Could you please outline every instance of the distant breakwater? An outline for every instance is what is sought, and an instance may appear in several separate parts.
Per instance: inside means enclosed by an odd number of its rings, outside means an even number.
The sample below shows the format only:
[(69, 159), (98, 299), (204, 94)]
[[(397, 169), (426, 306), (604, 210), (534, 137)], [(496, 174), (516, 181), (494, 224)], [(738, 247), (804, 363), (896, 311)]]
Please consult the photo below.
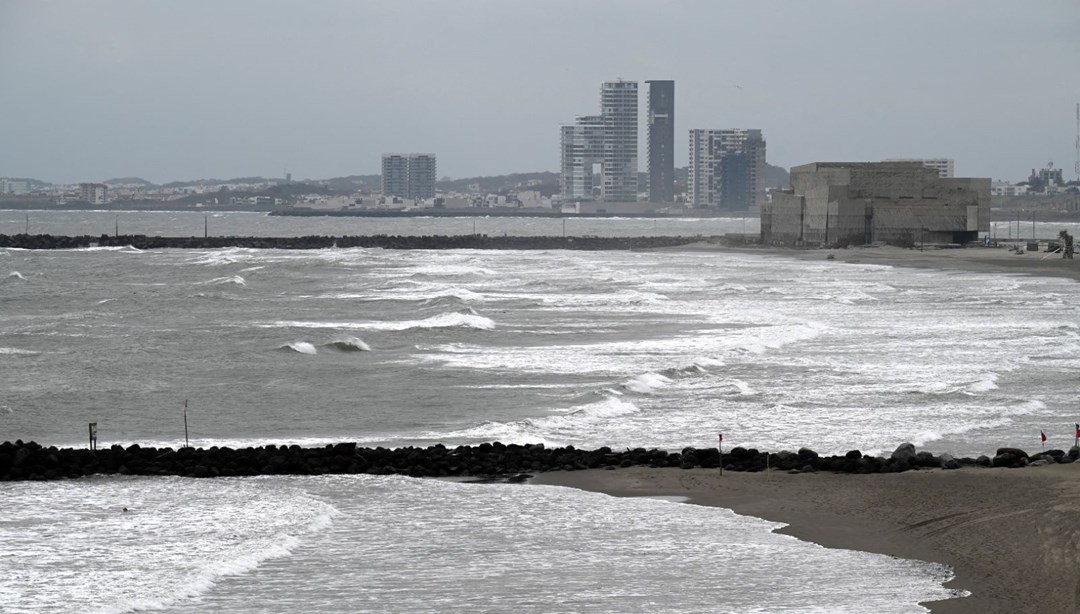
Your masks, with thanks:
[(736, 446), (721, 456), (717, 449), (686, 448), (679, 452), (640, 448), (615, 451), (607, 447), (586, 451), (571, 446), (550, 448), (540, 444), (485, 443), (474, 446), (447, 447), (440, 444), (426, 448), (406, 447), (393, 449), (359, 447), (354, 443), (342, 443), (316, 448), (271, 445), (238, 449), (223, 447), (173, 449), (115, 445), (97, 450), (48, 447), (21, 441), (0, 443), (0, 481), (53, 480), (100, 474), (179, 476), (199, 478), (270, 475), (366, 474), (423, 477), (469, 477), (479, 479), (523, 479), (531, 473), (640, 466), (719, 469), (742, 472), (761, 472), (767, 468), (790, 472), (893, 473), (926, 468), (958, 469), (965, 466), (1023, 467), (1030, 465), (1076, 462), (1080, 449), (1052, 450), (1032, 455), (1015, 448), (999, 448), (994, 457), (962, 458), (917, 451), (911, 443), (902, 444), (888, 457), (863, 456), (857, 449), (839, 456), (821, 456), (809, 449), (771, 453)]
[(234, 247), (260, 249), (314, 249), (347, 248), (420, 249), (478, 249), (531, 250), (554, 249), (581, 250), (626, 250), (673, 247), (706, 240), (703, 236), (606, 237), (528, 236), (448, 235), (403, 236), (395, 235), (271, 237), (171, 237), (136, 235), (66, 236), (18, 234), (14, 235), (0, 235), (0, 248), (45, 249), (70, 249), (94, 247), (133, 247), (139, 249), (164, 249), (168, 248), (209, 249)]

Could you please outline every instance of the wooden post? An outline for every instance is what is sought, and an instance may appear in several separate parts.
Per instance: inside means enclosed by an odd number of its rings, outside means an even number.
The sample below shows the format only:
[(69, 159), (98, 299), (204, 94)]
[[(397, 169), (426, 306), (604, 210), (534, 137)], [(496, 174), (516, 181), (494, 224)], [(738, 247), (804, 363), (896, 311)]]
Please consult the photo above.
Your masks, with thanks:
[(92, 421), (89, 425), (89, 436), (90, 450), (94, 452), (97, 448), (97, 423)]
[(185, 398), (184, 407), (184, 416), (185, 438), (185, 446), (186, 448), (190, 447), (188, 435), (188, 431), (187, 410), (188, 402)]
[(204, 238), (208, 238), (208, 216), (204, 216)]

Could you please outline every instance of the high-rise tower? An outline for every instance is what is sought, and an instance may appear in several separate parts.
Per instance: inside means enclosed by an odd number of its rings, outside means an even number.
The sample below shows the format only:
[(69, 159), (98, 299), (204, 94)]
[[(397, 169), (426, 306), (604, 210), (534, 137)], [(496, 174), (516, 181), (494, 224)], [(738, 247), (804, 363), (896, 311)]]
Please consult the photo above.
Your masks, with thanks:
[(637, 200), (638, 184), (638, 82), (621, 80), (603, 82), (601, 89), (601, 115), (603, 126), (603, 173), (601, 197), (606, 202), (631, 202)]
[(674, 202), (674, 80), (651, 80), (646, 82), (649, 86), (648, 111), (648, 154), (649, 200), (653, 202)]

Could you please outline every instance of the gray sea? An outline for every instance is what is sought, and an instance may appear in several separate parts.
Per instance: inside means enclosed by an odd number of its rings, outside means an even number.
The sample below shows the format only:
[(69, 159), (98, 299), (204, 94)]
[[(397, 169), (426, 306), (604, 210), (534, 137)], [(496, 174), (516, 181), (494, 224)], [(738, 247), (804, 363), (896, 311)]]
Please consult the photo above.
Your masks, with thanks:
[[(539, 442), (582, 447), (709, 447), (723, 431), (726, 444), (777, 450), (808, 446), (826, 455), (854, 449), (886, 454), (905, 440), (935, 452), (975, 456), (1005, 445), (1039, 449), (1043, 430), (1051, 447), (1071, 446), (1080, 350), (1080, 286), (1071, 280), (802, 260), (774, 255), (676, 250), (632, 252), (315, 250), (160, 250), (90, 248), (64, 251), (0, 250), (0, 440), (33, 440), (46, 445), (85, 446), (88, 422), (98, 423), (100, 445), (183, 446), (185, 400), (192, 446), (320, 445), (347, 440), (370, 446)], [(924, 612), (918, 602), (953, 595), (941, 585), (952, 573), (940, 565), (818, 546), (774, 533), (775, 523), (661, 499), (621, 499), (555, 487), (464, 483), (376, 475), (226, 479), (99, 477), (63, 482), (0, 483), (0, 612), (511, 612)], [(564, 232), (561, 219), (449, 219), (279, 218), (250, 213), (0, 212), (0, 233), (111, 234), (115, 232), (172, 235), (224, 235), (467, 234), (556, 235)], [(607, 236), (685, 235), (757, 232), (753, 219), (567, 220), (565, 233)]]

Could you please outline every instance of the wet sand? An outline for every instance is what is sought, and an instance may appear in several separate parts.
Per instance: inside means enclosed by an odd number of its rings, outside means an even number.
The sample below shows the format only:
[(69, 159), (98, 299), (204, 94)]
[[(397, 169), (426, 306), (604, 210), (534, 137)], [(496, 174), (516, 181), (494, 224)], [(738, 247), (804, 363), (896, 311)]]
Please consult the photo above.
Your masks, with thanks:
[(969, 596), (922, 604), (937, 614), (977, 614), (1080, 611), (1080, 467), (1080, 463), (1016, 469), (966, 468), (958, 470), (924, 470), (893, 474), (857, 475), (822, 473), (807, 474), (719, 472), (713, 469), (632, 468), (539, 474), (532, 482), (578, 488), (618, 496), (687, 496), (692, 503), (725, 507), (742, 514), (788, 524), (780, 532), (823, 545), (942, 563), (953, 568), (956, 576), (945, 586), (971, 592)]
[(989, 273), (1022, 274), (1071, 278), (1080, 280), (1080, 257), (1073, 259), (1064, 259), (1060, 253), (1028, 252), (1021, 253), (1010, 251), (1008, 247), (984, 247), (907, 249), (889, 246), (875, 247), (856, 247), (841, 249), (806, 249), (759, 247), (731, 247), (705, 243), (698, 243), (692, 245), (666, 249), (681, 250), (731, 252), (780, 256), (804, 260), (858, 264), (862, 263), (869, 264)]

